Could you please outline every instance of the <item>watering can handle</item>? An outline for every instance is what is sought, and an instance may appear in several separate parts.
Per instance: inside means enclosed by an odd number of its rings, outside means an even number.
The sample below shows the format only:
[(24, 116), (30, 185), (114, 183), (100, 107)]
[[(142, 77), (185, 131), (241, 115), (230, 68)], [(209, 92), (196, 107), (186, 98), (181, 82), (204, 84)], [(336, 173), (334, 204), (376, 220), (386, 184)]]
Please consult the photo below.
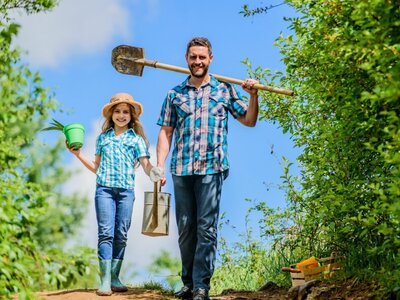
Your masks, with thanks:
[(158, 194), (159, 190), (161, 193), (161, 182), (159, 181), (155, 181), (154, 184), (153, 196), (153, 200), (152, 219), (152, 226), (153, 228), (157, 228), (158, 226)]

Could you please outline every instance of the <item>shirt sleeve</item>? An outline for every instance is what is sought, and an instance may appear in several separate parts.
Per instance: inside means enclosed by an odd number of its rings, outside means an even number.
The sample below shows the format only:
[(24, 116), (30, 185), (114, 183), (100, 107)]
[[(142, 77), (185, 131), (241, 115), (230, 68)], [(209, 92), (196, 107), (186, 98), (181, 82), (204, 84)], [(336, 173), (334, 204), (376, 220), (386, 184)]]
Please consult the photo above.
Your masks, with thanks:
[(162, 126), (167, 126), (174, 127), (176, 126), (177, 118), (175, 107), (173, 105), (171, 99), (173, 98), (174, 94), (175, 93), (168, 93), (168, 94), (163, 103), (161, 111), (160, 116), (157, 122), (157, 125)]
[(227, 85), (229, 92), (230, 97), (228, 103), (228, 109), (232, 115), (235, 119), (246, 114), (247, 110), (247, 105), (243, 100), (242, 96), (241, 95), (233, 85), (229, 84), (227, 84)]
[(102, 141), (102, 135), (99, 135), (96, 140), (95, 154), (100, 156), (101, 155)]
[(145, 157), (150, 158), (150, 154), (148, 150), (147, 146), (144, 140), (141, 136), (138, 136), (137, 142), (135, 148), (135, 158), (137, 159), (141, 157)]

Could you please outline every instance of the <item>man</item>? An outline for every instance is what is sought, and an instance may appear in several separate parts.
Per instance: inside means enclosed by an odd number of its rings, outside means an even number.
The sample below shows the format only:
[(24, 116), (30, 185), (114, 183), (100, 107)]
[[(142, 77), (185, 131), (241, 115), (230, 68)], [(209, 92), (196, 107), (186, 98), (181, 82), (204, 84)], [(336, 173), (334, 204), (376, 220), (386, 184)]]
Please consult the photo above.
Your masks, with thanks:
[[(211, 43), (205, 38), (194, 38), (187, 44), (186, 59), (191, 74), (184, 82), (169, 91), (163, 105), (158, 123), (161, 127), (158, 138), (157, 149), (157, 166), (163, 168), (170, 149), (173, 133), (175, 133), (174, 147), (171, 160), (171, 171), (173, 178), (176, 207), (176, 217), (179, 235), (179, 243), (182, 265), (182, 274), (183, 288), (174, 295), (178, 298), (200, 300), (209, 299), (210, 280), (213, 274), (217, 245), (217, 227), (222, 184), (228, 173), (229, 167), (227, 157), (227, 130), (228, 112), (240, 122), (246, 126), (254, 127), (257, 121), (258, 109), (258, 91), (252, 87), (257, 81), (250, 79), (245, 80), (241, 87), (250, 94), (249, 106), (245, 104), (236, 90), (231, 84), (219, 81), (207, 72), (213, 57)], [(164, 175), (161, 184), (165, 183)]]

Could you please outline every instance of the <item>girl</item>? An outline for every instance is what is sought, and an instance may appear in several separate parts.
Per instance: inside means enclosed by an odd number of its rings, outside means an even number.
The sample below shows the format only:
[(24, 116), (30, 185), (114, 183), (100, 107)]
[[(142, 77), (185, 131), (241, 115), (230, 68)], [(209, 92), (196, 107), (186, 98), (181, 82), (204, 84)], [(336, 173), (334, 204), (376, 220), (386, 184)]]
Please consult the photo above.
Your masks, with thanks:
[(140, 163), (148, 176), (153, 166), (149, 161), (148, 142), (139, 119), (142, 112), (142, 105), (134, 100), (131, 95), (124, 93), (119, 93), (111, 97), (110, 102), (104, 106), (102, 111), (105, 121), (102, 128), (102, 132), (97, 139), (95, 157), (94, 162), (87, 158), (78, 150), (68, 148), (88, 169), (97, 175), (96, 183), (95, 204), (98, 227), (98, 253), (101, 283), (97, 295), (111, 295), (113, 291), (124, 292), (129, 289), (118, 280), (127, 241), (127, 235), (131, 222), (134, 198), (134, 183), (135, 175), (134, 170)]

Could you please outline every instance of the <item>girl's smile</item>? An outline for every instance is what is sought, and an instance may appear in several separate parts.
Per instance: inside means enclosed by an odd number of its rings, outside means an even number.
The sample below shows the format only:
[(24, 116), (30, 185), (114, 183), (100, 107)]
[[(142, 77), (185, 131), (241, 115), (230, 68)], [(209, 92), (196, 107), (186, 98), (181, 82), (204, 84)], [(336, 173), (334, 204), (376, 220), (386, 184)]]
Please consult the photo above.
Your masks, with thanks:
[(112, 114), (112, 119), (114, 123), (115, 124), (114, 129), (116, 133), (117, 134), (121, 133), (127, 129), (128, 129), (128, 124), (130, 123), (131, 119), (131, 112), (130, 107), (129, 105), (125, 103), (121, 103), (116, 106)]

